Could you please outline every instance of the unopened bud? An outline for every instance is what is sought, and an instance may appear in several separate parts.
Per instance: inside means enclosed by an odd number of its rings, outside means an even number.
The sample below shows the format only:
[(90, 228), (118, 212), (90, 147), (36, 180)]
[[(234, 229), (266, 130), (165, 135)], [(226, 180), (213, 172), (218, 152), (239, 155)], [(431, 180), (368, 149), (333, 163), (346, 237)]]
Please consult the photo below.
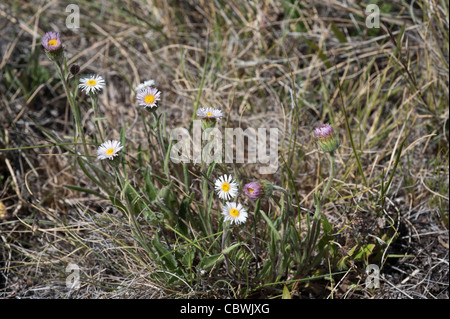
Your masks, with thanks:
[(244, 185), (244, 191), (249, 198), (254, 199), (264, 198), (268, 198), (272, 195), (273, 191), (273, 186), (269, 181), (265, 180), (258, 180), (260, 181), (256, 181), (248, 183), (249, 184)]
[(338, 136), (337, 135), (334, 131), (331, 125), (327, 124), (322, 124), (315, 128), (314, 133), (317, 139), (318, 146), (325, 152), (333, 153), (340, 145), (340, 141)]
[(80, 69), (80, 66), (79, 65), (75, 63), (70, 66), (69, 71), (72, 76), (74, 76), (79, 73)]

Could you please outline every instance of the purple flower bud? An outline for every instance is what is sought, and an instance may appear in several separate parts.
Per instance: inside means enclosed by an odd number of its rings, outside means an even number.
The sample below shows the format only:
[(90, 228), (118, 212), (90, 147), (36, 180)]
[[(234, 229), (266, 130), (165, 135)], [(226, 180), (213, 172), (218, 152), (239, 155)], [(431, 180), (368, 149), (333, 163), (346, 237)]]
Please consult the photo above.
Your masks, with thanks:
[(335, 133), (331, 125), (327, 124), (322, 124), (317, 127), (316, 127), (314, 131), (317, 138), (323, 138)]
[(260, 198), (261, 194), (261, 188), (258, 182), (251, 182), (245, 185), (244, 186), (244, 191), (248, 197), (249, 197), (252, 199), (256, 199)]
[(271, 196), (273, 191), (273, 186), (269, 181), (265, 180), (261, 180), (257, 181), (251, 182), (245, 185), (244, 186), (244, 191), (248, 197), (252, 199), (267, 198)]
[(314, 133), (317, 139), (317, 142), (320, 148), (325, 152), (333, 152), (340, 146), (340, 142), (338, 137), (335, 133), (331, 125), (327, 124), (322, 124), (315, 128)]

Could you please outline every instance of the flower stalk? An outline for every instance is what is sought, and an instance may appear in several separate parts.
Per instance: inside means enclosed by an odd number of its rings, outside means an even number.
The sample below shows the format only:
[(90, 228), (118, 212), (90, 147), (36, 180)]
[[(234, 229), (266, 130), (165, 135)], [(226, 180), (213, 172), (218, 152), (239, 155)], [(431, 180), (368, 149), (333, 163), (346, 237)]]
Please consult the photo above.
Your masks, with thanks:
[[(63, 65), (60, 60), (55, 60), (55, 65), (66, 95), (73, 114), (75, 123), (74, 132), (74, 142), (77, 143), (79, 137), (81, 139), (84, 150), (85, 155), (89, 155), (85, 138), (81, 124), (81, 112), (79, 107), (77, 103), (75, 102), (74, 98), (69, 89), (67, 81), (66, 83), (65, 69)], [(64, 66), (65, 64), (65, 57), (64, 59)]]
[(305, 260), (309, 260), (313, 250), (316, 245), (320, 231), (321, 219), (322, 219), (321, 210), (334, 179), (335, 171), (335, 152), (340, 145), (339, 137), (335, 133), (330, 124), (322, 124), (316, 128), (314, 132), (317, 139), (318, 146), (325, 152), (329, 153), (330, 166), (328, 179), (321, 194), (320, 191), (314, 195), (315, 212), (312, 225), (309, 231), (305, 254), (306, 254)]
[(98, 113), (97, 98), (95, 94), (92, 93), (90, 94), (91, 98), (91, 104), (94, 114), (94, 122), (96, 126), (98, 132), (100, 136), (100, 139), (103, 143), (105, 138), (104, 133), (103, 127)]

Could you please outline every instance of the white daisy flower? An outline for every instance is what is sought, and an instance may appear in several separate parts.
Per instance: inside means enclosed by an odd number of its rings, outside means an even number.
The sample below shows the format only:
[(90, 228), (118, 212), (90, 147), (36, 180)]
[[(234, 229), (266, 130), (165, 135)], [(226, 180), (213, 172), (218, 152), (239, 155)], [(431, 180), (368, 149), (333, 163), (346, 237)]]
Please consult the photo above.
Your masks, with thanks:
[(154, 86), (155, 82), (154, 80), (148, 80), (144, 82), (139, 84), (140, 85), (136, 86), (135, 91), (138, 92), (145, 88)]
[(245, 223), (248, 216), (248, 214), (245, 208), (240, 204), (233, 202), (227, 202), (225, 206), (223, 208), (222, 215), (224, 215), (225, 216), (224, 221), (229, 221), (232, 223), (238, 224)]
[(160, 100), (160, 94), (162, 93), (155, 88), (150, 87), (146, 87), (138, 92), (136, 96), (136, 99), (139, 105), (152, 108), (156, 107), (156, 102)]
[(92, 93), (96, 94), (98, 90), (99, 91), (105, 87), (105, 82), (103, 78), (101, 76), (97, 75), (88, 75), (80, 79), (80, 81), (79, 88), (80, 88), (88, 94), (92, 92)]
[(227, 175), (225, 174), (216, 180), (215, 185), (215, 189), (218, 193), (218, 196), (222, 199), (228, 200), (229, 198), (233, 198), (237, 195), (238, 191), (238, 184), (233, 180), (231, 175)]
[(108, 140), (100, 145), (97, 151), (98, 159), (102, 160), (106, 159), (110, 159), (111, 160), (116, 156), (117, 156), (119, 152), (123, 147), (124, 146), (121, 146), (120, 142), (115, 140)]
[(197, 112), (197, 116), (203, 119), (214, 119), (218, 120), (222, 118), (223, 116), (223, 115), (222, 111), (218, 109), (208, 108), (200, 108)]

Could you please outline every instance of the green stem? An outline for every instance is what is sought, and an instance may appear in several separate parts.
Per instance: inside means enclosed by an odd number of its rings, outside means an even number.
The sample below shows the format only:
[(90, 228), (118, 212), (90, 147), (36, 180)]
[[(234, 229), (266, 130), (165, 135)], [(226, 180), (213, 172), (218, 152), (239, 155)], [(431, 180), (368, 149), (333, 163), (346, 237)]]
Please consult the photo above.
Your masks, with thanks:
[[(161, 158), (162, 158), (162, 163), (165, 163), (166, 151), (163, 141), (163, 136), (161, 131), (160, 122), (160, 117), (157, 117), (156, 110), (150, 112), (152, 115), (155, 124), (154, 131), (155, 136), (158, 146)], [(170, 175), (167, 168), (163, 165), (163, 171), (165, 174), (167, 179), (170, 180)]]
[(288, 192), (283, 188), (279, 186), (275, 185), (273, 185), (273, 189), (276, 190), (278, 190), (282, 192), (287, 196), (285, 197), (289, 197), (289, 192)]
[(330, 167), (328, 180), (320, 198), (315, 197), (315, 201), (316, 209), (312, 226), (309, 235), (306, 254), (307, 255), (305, 260), (309, 260), (309, 259), (316, 244), (320, 230), (321, 208), (323, 204), (327, 194), (331, 186), (331, 184), (334, 178), (335, 170), (335, 157), (334, 152), (330, 152)]
[(257, 226), (257, 220), (258, 222), (257, 216), (259, 216), (260, 205), (261, 203), (261, 199), (257, 199), (255, 206), (255, 209), (253, 217), (254, 219), (254, 236), (255, 254), (256, 258), (255, 262), (256, 270), (256, 276), (260, 275), (259, 274), (259, 266), (258, 259), (259, 255), (258, 248)]
[[(230, 224), (229, 222), (225, 222), (224, 225), (224, 227), (222, 235), (222, 241), (221, 246), (222, 252), (225, 251), (226, 245), (226, 240), (228, 235), (229, 225)], [(224, 261), (227, 274), (231, 277), (235, 277), (229, 272), (228, 254), (227, 253), (223, 253), (224, 257)]]
[(291, 210), (291, 198), (290, 193), (283, 188), (279, 186), (275, 185), (274, 184), (272, 189), (281, 191), (284, 195), (284, 198), (286, 202), (286, 205), (285, 212), (282, 212), (283, 214), (282, 218), (283, 222), (283, 224), (282, 222), (283, 228), (282, 233), (283, 243), (285, 242), (286, 228), (287, 230), (288, 215)]
[(76, 143), (79, 135), (81, 138), (85, 153), (85, 155), (90, 155), (87, 149), (87, 145), (85, 139), (82, 129), (81, 122), (81, 113), (79, 108), (74, 101), (69, 89), (66, 81), (61, 63), (57, 61), (55, 64), (60, 78), (66, 95), (68, 99), (75, 121), (76, 126), (74, 130), (74, 142)]
[(97, 98), (96, 98), (95, 94), (91, 94), (91, 103), (94, 113), (94, 122), (96, 126), (98, 132), (100, 136), (101, 142), (104, 142), (103, 128), (98, 116)]
[(320, 203), (322, 204), (323, 203), (330, 188), (332, 182), (334, 178), (335, 170), (335, 157), (334, 152), (331, 152), (330, 155), (330, 166), (329, 177), (326, 185), (323, 191), (322, 195), (320, 199)]

